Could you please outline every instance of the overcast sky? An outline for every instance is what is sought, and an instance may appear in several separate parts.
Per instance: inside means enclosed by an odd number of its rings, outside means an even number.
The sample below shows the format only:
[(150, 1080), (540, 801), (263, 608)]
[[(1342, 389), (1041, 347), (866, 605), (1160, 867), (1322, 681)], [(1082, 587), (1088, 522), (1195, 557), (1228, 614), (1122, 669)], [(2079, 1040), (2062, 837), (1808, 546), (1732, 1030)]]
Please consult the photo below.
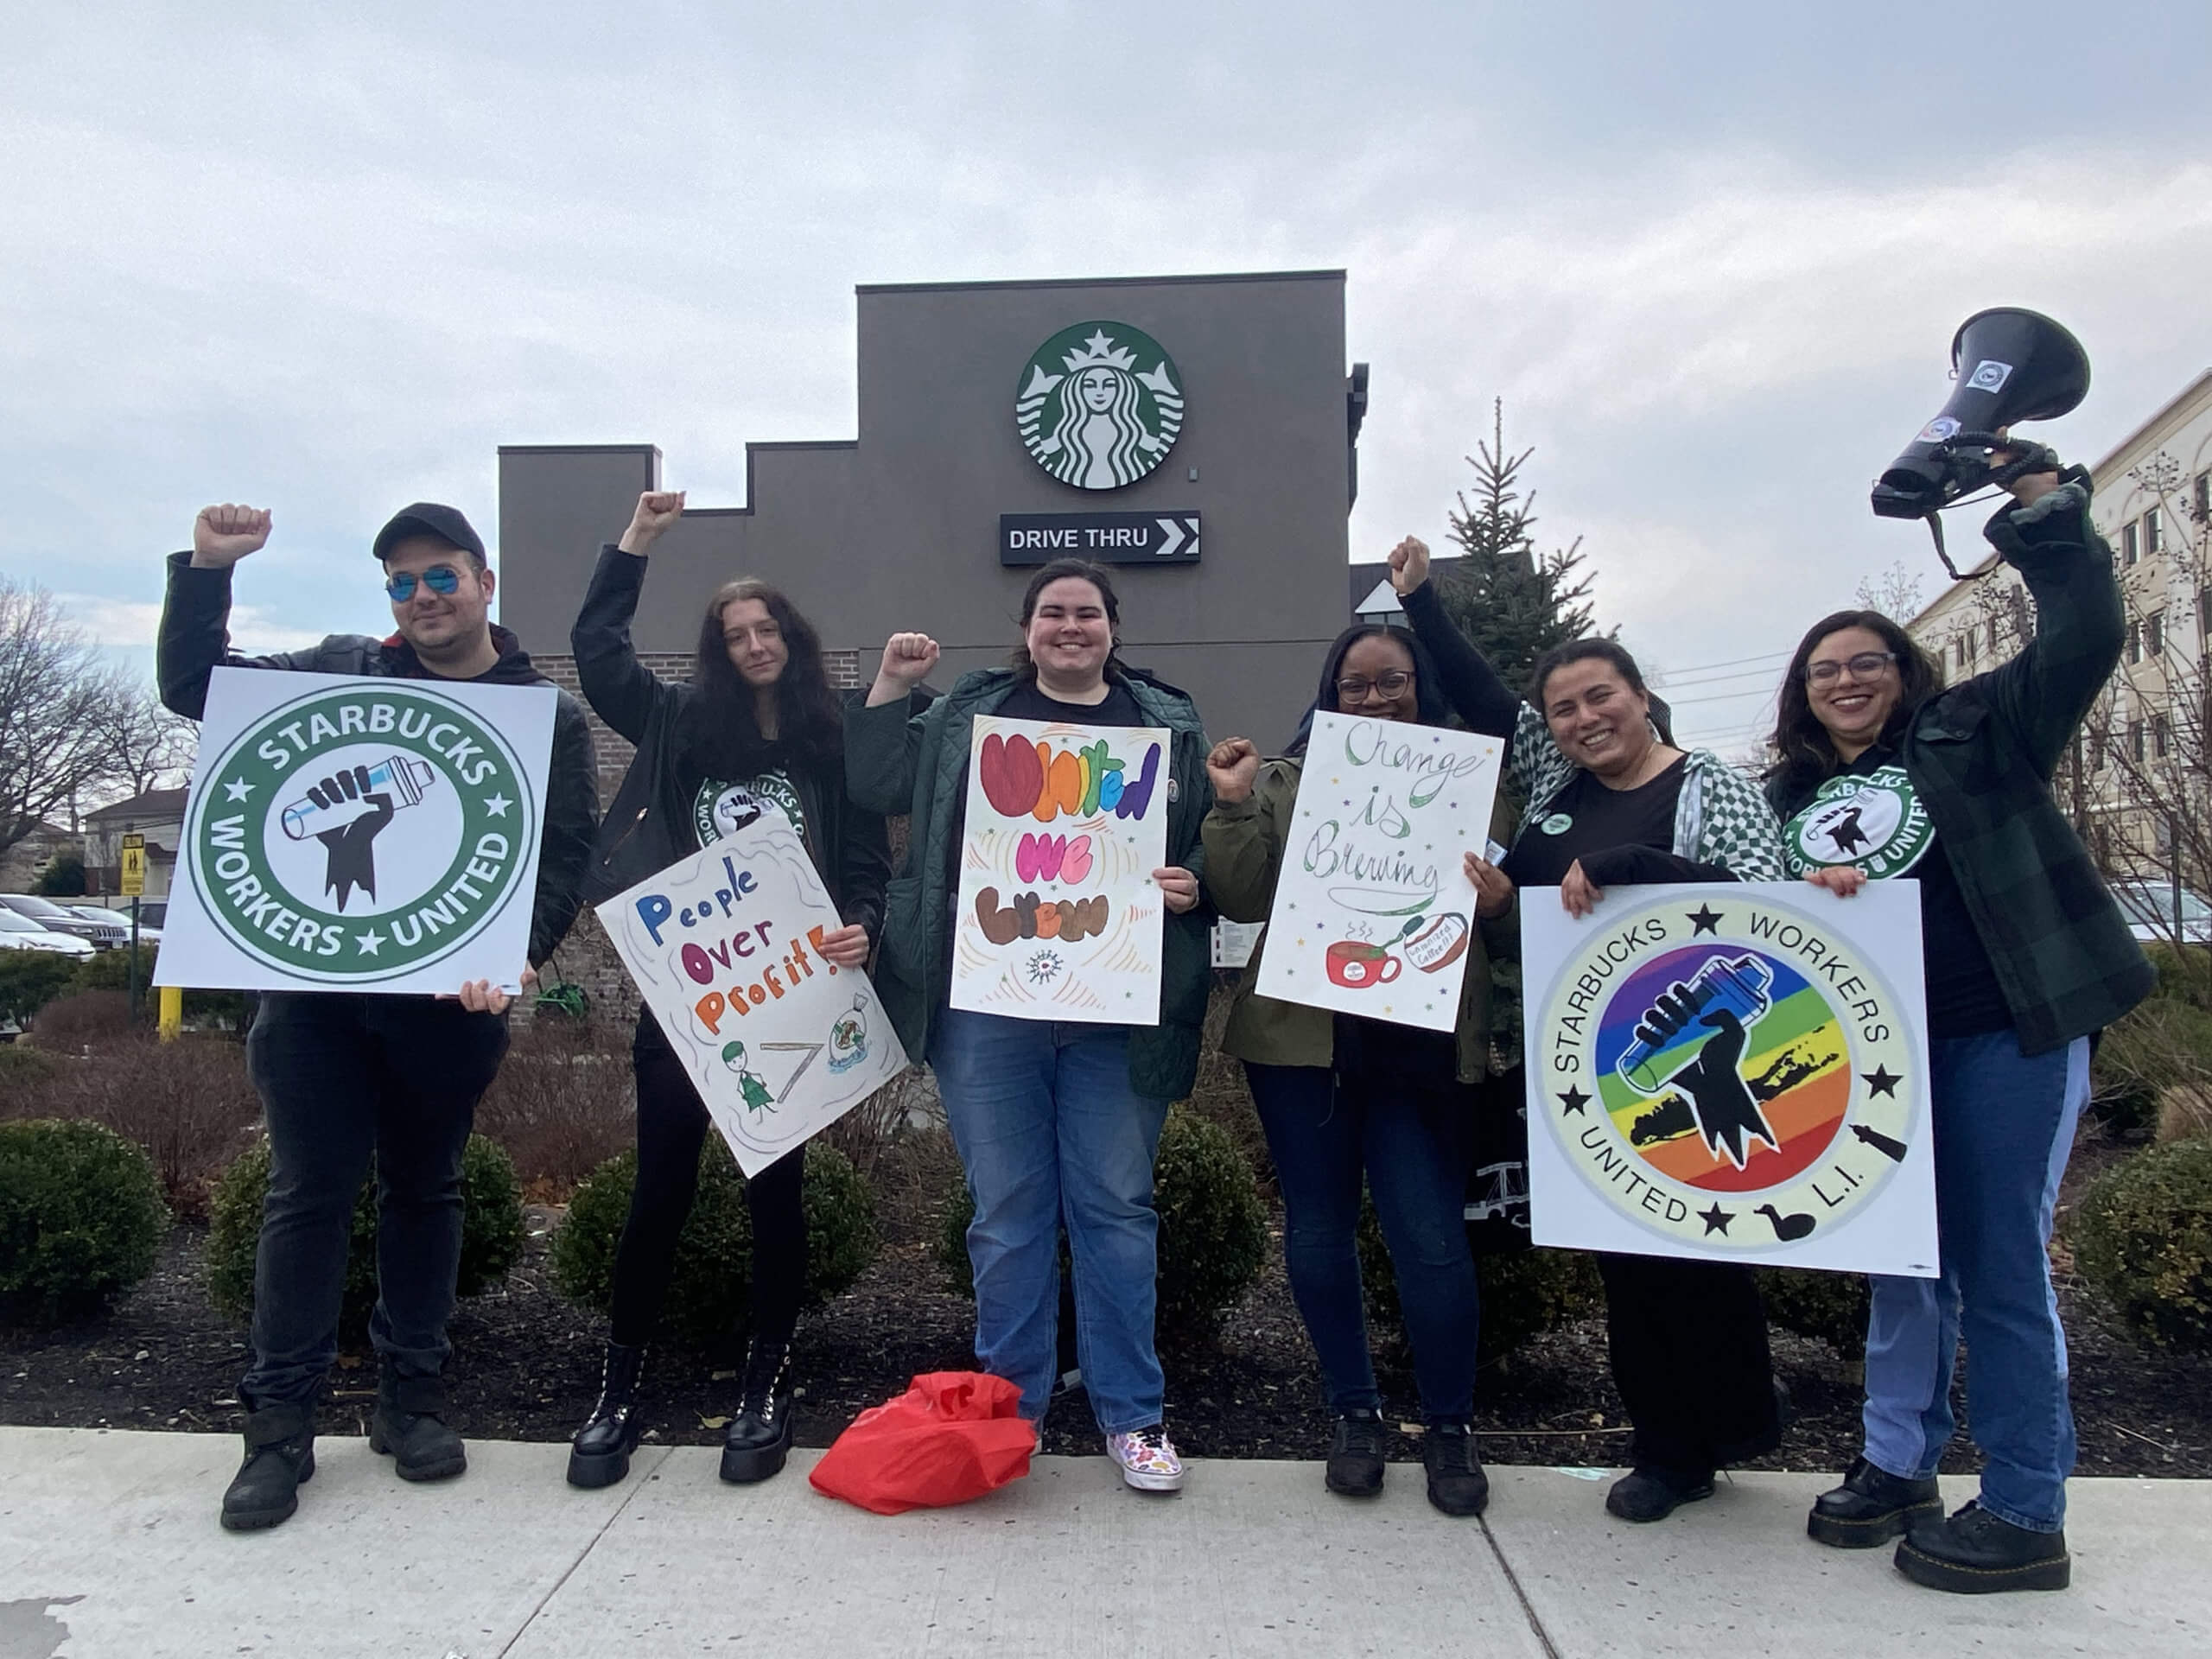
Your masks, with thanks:
[(1736, 747), (1765, 712), (1773, 668), (1807, 623), (1898, 558), (1940, 584), (1924, 531), (1869, 516), (1866, 483), (1942, 401), (1951, 331), (1982, 306), (2028, 304), (2073, 327), (2095, 363), (2090, 401), (2040, 434), (2089, 462), (2212, 362), (2212, 8), (2193, 3), (1746, 5), (1524, 4), (710, 5), (493, 3), (334, 8), (200, 4), (13, 8), (0, 32), (0, 573), (44, 582), (100, 639), (144, 660), (162, 596), (160, 560), (211, 499), (272, 505), (279, 535), (240, 582), (240, 642), (267, 645), (390, 624), (362, 549), (374, 525), (406, 499), (452, 499), (491, 531), (499, 443), (652, 441), (696, 505), (741, 502), (745, 442), (853, 435), (855, 283), (1346, 267), (1351, 355), (1374, 365), (1351, 546), (1370, 558), (1408, 531), (1438, 543), (1496, 395), (1537, 493), (1541, 541), (1584, 539), (1601, 610), (1680, 702), (1684, 735)]

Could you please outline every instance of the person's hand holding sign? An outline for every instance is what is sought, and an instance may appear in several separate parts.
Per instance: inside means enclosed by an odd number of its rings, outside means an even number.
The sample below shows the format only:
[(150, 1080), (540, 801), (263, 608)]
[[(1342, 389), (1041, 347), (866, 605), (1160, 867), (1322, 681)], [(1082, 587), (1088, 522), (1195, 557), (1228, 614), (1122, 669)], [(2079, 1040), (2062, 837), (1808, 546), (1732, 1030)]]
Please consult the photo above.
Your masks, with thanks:
[(1179, 867), (1165, 867), (1153, 871), (1152, 880), (1160, 891), (1166, 909), (1170, 913), (1181, 914), (1188, 912), (1197, 905), (1199, 896), (1198, 878), (1190, 870)]
[[(437, 1001), (458, 1000), (466, 1011), (503, 1015), (517, 999), (487, 979), (465, 982), (456, 995), (450, 994), (441, 995)], [(538, 976), (535, 969), (526, 968), (519, 978), (520, 989), (526, 994), (538, 983)]]
[(620, 551), (643, 557), (659, 536), (678, 520), (684, 509), (685, 492), (649, 491), (640, 494), (632, 521), (618, 543)]
[(1235, 736), (1217, 743), (1208, 753), (1205, 764), (1217, 803), (1224, 804), (1238, 804), (1250, 797), (1262, 760), (1256, 747), (1248, 739)]
[(859, 925), (848, 925), (823, 934), (817, 946), (819, 954), (832, 965), (841, 969), (854, 969), (864, 967), (870, 948), (870, 941), (865, 927)]
[(1477, 892), (1476, 914), (1484, 919), (1494, 919), (1504, 915), (1511, 909), (1516, 895), (1515, 884), (1500, 868), (1471, 850), (1463, 855), (1463, 868), (1467, 880)]
[(273, 523), (270, 511), (232, 504), (205, 506), (195, 518), (191, 565), (205, 569), (226, 569), (266, 544)]
[(879, 671), (867, 700), (868, 706), (874, 707), (905, 698), (937, 664), (940, 650), (935, 639), (922, 632), (900, 632), (891, 635), (884, 648)]

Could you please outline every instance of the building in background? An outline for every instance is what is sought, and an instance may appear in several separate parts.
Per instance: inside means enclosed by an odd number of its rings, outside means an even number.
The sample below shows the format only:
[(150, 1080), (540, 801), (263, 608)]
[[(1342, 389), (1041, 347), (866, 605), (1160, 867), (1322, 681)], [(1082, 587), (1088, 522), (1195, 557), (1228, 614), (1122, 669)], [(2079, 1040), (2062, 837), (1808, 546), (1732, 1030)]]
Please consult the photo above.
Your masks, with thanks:
[(188, 791), (180, 788), (151, 790), (83, 815), (83, 851), (88, 893), (113, 896), (119, 890), (122, 836), (133, 832), (145, 836), (146, 863), (144, 899), (165, 898), (171, 889)]
[[(2055, 783), (2106, 872), (2205, 890), (2212, 882), (2212, 370), (2207, 370), (2149, 417), (2091, 469), (2095, 486), (2092, 518), (2112, 547), (2127, 614), (2126, 642), (2120, 662)], [(2009, 660), (2033, 634), (2037, 619), (2018, 573), (1992, 556), (1915, 617), (1908, 631), (1942, 661), (1954, 683)]]
[[(857, 430), (851, 439), (748, 442), (743, 505), (693, 505), (658, 544), (632, 640), (648, 666), (670, 677), (687, 676), (706, 595), (732, 576), (754, 574), (781, 588), (820, 630), (834, 674), (852, 686), (867, 683), (892, 632), (925, 630), (944, 647), (936, 684), (1007, 658), (1022, 590), (1038, 564), (1066, 553), (1110, 563), (1120, 595), (1123, 657), (1192, 694), (1211, 732), (1287, 735), (1310, 700), (1320, 649), (1344, 627), (1348, 514), (1356, 486), (1356, 441), (1366, 404), (1365, 365), (1347, 365), (1342, 270), (1111, 280), (866, 286), (857, 289)], [(504, 447), (499, 453), (501, 614), (552, 677), (574, 686), (567, 641), (601, 544), (620, 537), (640, 491), (663, 486), (662, 454), (652, 443)], [(599, 758), (610, 784), (627, 760), (626, 746), (602, 731)], [(684, 458), (677, 456), (666, 481), (682, 485)]]

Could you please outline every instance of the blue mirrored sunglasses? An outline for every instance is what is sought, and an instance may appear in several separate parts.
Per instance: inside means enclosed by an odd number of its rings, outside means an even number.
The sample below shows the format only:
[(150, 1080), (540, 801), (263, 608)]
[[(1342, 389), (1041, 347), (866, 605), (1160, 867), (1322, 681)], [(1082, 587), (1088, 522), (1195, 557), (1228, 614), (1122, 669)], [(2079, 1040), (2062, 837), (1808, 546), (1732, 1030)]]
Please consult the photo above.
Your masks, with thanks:
[[(451, 595), (458, 590), (461, 576), (454, 568), (438, 564), (422, 573), (420, 580), (432, 593), (442, 596)], [(414, 596), (418, 580), (414, 573), (392, 574), (385, 583), (385, 589), (394, 603), (405, 603)]]

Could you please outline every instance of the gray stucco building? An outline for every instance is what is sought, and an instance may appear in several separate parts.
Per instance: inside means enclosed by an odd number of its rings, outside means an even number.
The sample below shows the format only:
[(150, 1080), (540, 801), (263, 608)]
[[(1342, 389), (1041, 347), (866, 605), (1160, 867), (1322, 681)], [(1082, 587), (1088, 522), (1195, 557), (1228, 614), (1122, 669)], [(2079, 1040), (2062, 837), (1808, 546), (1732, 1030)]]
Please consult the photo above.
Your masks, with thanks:
[[(1366, 371), (1345, 361), (1344, 272), (1333, 270), (1115, 280), (865, 286), (858, 289), (857, 435), (832, 442), (749, 442), (743, 506), (693, 505), (658, 544), (634, 640), (656, 671), (678, 676), (696, 640), (704, 595), (730, 576), (755, 574), (783, 588), (818, 627), (836, 671), (866, 683), (885, 638), (903, 629), (928, 631), (945, 649), (936, 684), (1003, 658), (1016, 640), (1019, 598), (1034, 564), (1065, 547), (1087, 555), (1105, 543), (1121, 599), (1125, 658), (1192, 693), (1215, 736), (1242, 732), (1272, 749), (1287, 738), (1313, 692), (1321, 648), (1345, 623), (1347, 530)], [(599, 545), (621, 532), (639, 491), (659, 486), (661, 454), (651, 443), (502, 448), (499, 476), (502, 617), (558, 677), (569, 678), (563, 652)]]

